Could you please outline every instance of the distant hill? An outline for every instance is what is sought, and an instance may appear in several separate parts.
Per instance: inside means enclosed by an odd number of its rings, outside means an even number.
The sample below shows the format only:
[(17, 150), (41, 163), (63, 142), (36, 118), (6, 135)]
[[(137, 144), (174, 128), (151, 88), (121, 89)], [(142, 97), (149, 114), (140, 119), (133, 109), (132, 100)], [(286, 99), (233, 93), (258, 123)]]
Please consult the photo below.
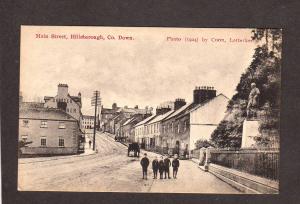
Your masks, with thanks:
[(254, 40), (258, 41), (260, 45), (255, 50), (252, 61), (250, 65), (241, 76), (240, 80), (236, 88), (236, 93), (229, 102), (226, 115), (212, 134), (211, 141), (213, 143), (218, 147), (232, 147), (237, 148), (241, 146), (241, 142), (243, 126), (243, 122), (246, 117), (246, 109), (248, 101), (248, 97), (251, 89), (250, 84), (255, 82), (261, 93), (259, 97), (259, 106), (258, 117), (260, 120), (260, 129), (261, 137), (256, 138), (258, 148), (259, 147), (279, 147), (279, 120), (281, 76), (281, 60), (282, 38), (282, 31), (279, 29), (257, 29), (252, 31)]

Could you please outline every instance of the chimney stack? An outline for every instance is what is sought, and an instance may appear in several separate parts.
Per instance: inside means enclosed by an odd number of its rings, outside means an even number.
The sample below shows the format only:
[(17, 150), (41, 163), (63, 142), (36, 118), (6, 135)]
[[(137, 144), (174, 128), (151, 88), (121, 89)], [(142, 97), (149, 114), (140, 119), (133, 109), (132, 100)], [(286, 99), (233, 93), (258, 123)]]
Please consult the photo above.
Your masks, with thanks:
[(62, 96), (63, 97), (68, 95), (68, 85), (66, 84), (60, 84), (62, 83), (58, 84), (58, 96)]
[(185, 99), (180, 98), (176, 98), (178, 99), (175, 99), (174, 106), (174, 110), (177, 110), (183, 106), (186, 105)]
[(156, 110), (156, 115), (161, 115), (166, 113), (172, 109), (168, 106), (166, 107), (157, 107)]
[(204, 102), (205, 101), (209, 100), (215, 97), (216, 97), (216, 89), (215, 91), (214, 87), (206, 86), (202, 86), (198, 87), (196, 86), (193, 92), (193, 101), (195, 104), (199, 104)]

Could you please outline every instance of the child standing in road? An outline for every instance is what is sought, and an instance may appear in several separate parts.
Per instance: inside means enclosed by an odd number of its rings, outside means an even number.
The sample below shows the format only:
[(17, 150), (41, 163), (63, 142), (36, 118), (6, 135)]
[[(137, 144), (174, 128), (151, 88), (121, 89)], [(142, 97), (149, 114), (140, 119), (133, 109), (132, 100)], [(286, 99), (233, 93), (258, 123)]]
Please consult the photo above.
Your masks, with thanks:
[(140, 163), (142, 167), (143, 175), (143, 179), (146, 179), (147, 181), (147, 169), (149, 165), (149, 159), (147, 158), (147, 154), (145, 153), (143, 158), (142, 158)]
[(161, 156), (161, 158), (159, 162), (159, 167), (160, 179), (163, 179), (164, 167), (164, 163), (163, 156)]
[(174, 158), (172, 162), (173, 172), (173, 178), (176, 179), (179, 166), (179, 164), (178, 155), (176, 154), (175, 153)]
[(152, 167), (154, 176), (153, 179), (157, 179), (157, 174), (159, 167), (159, 163), (156, 155), (155, 158), (152, 162)]
[(170, 179), (171, 178), (169, 174), (170, 170), (169, 172), (170, 165), (171, 167), (171, 162), (169, 158), (168, 159), (169, 155), (166, 155), (165, 159), (164, 160), (164, 169), (165, 167), (164, 171), (165, 175), (165, 179), (168, 179), (166, 178)]

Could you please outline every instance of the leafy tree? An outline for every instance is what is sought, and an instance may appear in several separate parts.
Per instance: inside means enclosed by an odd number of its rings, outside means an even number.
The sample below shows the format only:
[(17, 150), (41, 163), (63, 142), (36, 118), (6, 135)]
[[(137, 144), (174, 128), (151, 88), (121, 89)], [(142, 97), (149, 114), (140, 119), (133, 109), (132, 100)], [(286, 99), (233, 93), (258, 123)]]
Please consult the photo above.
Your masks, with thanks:
[(213, 146), (214, 146), (212, 143), (206, 140), (200, 140), (202, 139), (198, 140), (197, 140), (195, 144), (195, 148), (196, 147), (195, 149), (200, 149), (203, 147), (208, 148), (206, 147)]
[(221, 122), (212, 134), (212, 142), (219, 147), (240, 147), (243, 127), (243, 122), (246, 117), (246, 109), (248, 98), (250, 91), (250, 83), (255, 82), (261, 93), (259, 99), (259, 109), (258, 114), (260, 121), (260, 126), (259, 130), (262, 136), (256, 138), (258, 146), (274, 146), (274, 141), (278, 146), (279, 136), (279, 120), (280, 98), (280, 87), (281, 53), (282, 46), (281, 31), (280, 29), (256, 29), (252, 31), (254, 40), (261, 43), (255, 50), (252, 61), (250, 65), (241, 76), (240, 80), (236, 88), (236, 93), (228, 103), (226, 116)]

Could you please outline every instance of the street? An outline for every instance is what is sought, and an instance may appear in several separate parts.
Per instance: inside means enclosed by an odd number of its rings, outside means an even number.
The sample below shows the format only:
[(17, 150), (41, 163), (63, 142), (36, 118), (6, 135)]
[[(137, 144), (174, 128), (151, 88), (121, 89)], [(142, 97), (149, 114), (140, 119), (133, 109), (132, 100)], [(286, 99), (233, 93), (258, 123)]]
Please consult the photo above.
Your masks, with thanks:
[[(19, 159), (19, 172), (18, 189), (21, 191), (66, 191), (92, 192), (137, 192), (182, 193), (222, 193), (235, 194), (242, 193), (220, 180), (211, 174), (203, 171), (198, 168), (196, 164), (188, 160), (180, 160), (180, 164), (177, 179), (172, 179), (154, 180), (151, 168), (152, 159), (158, 154), (148, 152), (150, 163), (148, 170), (148, 180), (143, 180), (141, 167), (138, 158), (131, 157), (127, 157), (127, 147), (120, 143), (115, 142), (113, 138), (103, 133), (97, 133), (96, 140), (97, 153), (72, 156), (62, 156), (39, 158), (25, 158)], [(169, 174), (172, 175), (172, 169)], [(87, 144), (86, 148), (89, 148)]]

